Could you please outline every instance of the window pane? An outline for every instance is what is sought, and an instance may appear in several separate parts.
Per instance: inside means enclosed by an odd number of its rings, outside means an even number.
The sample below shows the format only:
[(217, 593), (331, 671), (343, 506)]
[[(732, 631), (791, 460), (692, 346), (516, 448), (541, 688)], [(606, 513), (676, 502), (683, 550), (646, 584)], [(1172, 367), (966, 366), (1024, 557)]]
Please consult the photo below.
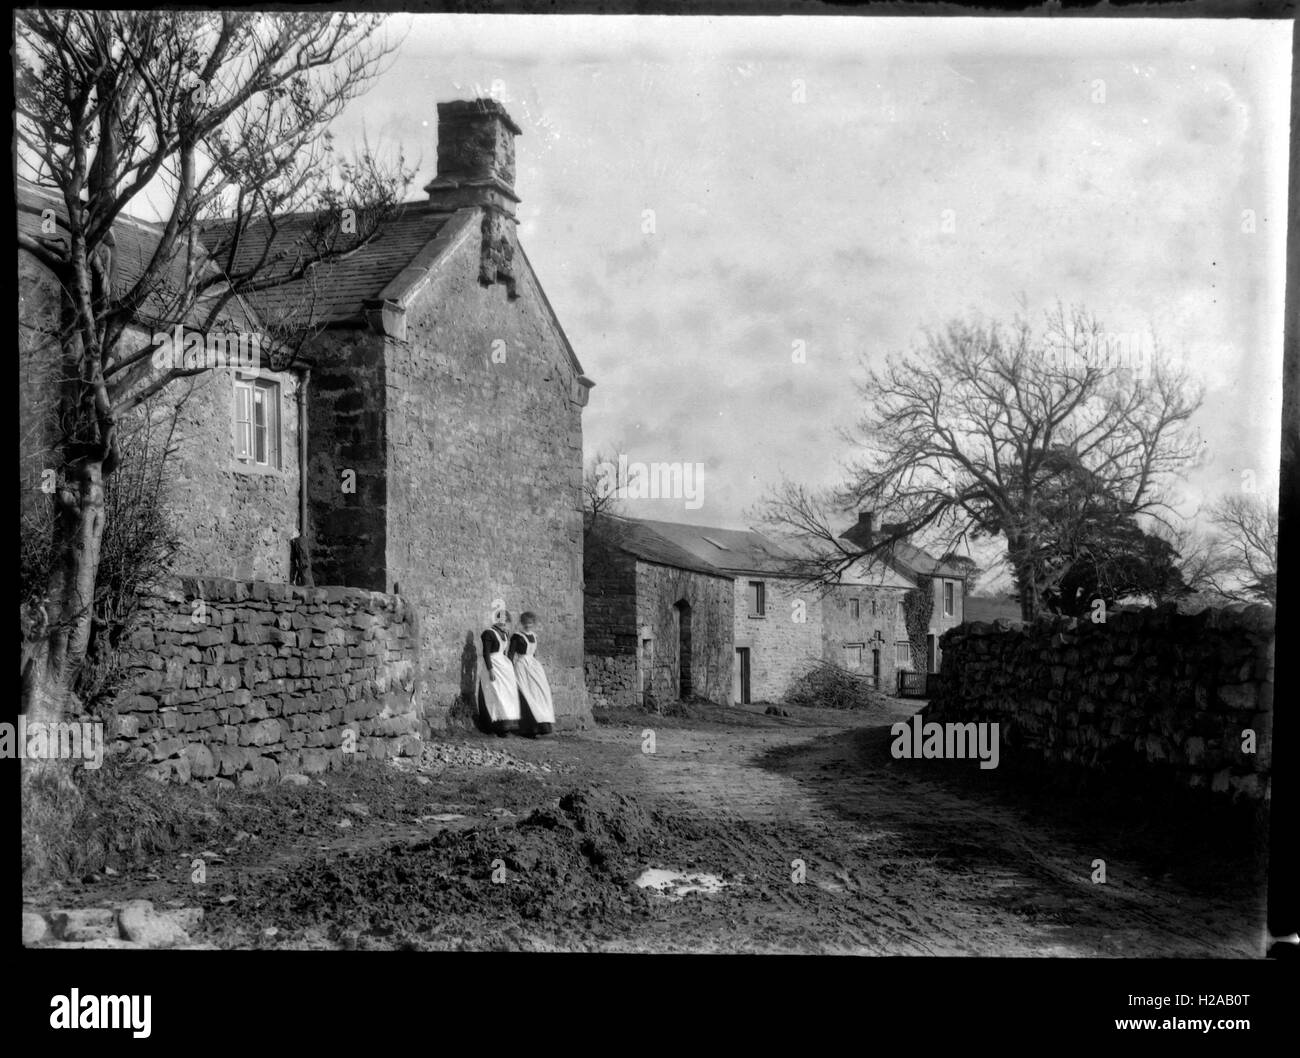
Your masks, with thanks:
[(266, 388), (267, 453), (267, 461), (269, 466), (279, 468), (279, 390), (278, 386), (273, 385)]
[(268, 465), (268, 408), (267, 391), (265, 386), (258, 384), (253, 391), (253, 404), (254, 414), (253, 433), (255, 450), (254, 454), (255, 460), (259, 465)]
[(235, 398), (235, 454), (237, 459), (248, 460), (250, 451), (251, 387), (245, 384), (236, 383), (234, 392)]

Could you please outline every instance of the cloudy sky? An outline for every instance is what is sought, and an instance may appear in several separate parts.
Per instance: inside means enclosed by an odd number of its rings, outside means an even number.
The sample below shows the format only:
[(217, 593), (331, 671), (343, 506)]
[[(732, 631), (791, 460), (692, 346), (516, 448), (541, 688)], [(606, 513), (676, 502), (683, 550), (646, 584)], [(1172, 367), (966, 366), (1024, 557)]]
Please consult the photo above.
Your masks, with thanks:
[[(496, 93), (525, 132), (517, 144), (521, 239), (588, 373), (597, 383), (584, 419), (587, 450), (618, 443), (631, 460), (704, 464), (703, 505), (689, 510), (681, 499), (633, 502), (631, 514), (736, 527), (782, 473), (816, 486), (837, 483), (846, 454), (835, 429), (854, 420), (857, 365), (913, 348), (924, 328), (970, 312), (1010, 319), (1022, 297), (1036, 319), (1058, 299), (1088, 307), (1115, 334), (1151, 336), (1192, 367), (1207, 386), (1199, 426), (1213, 459), (1184, 486), (1188, 506), (1240, 485), (1242, 468), (1277, 482), (1291, 24), (1263, 21), (396, 16), (392, 29), (407, 34), (389, 69), (338, 125), (340, 142), (400, 143), (424, 182), (434, 172), (437, 101)], [(791, 358), (801, 341), (807, 362)]]

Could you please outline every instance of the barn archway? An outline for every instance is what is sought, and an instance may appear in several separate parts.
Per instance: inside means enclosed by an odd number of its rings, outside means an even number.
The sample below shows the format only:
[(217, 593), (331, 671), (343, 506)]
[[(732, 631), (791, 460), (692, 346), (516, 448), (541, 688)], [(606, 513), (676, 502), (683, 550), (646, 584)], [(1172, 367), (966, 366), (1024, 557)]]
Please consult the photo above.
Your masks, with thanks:
[(678, 697), (685, 700), (690, 696), (692, 687), (691, 678), (691, 657), (692, 615), (690, 603), (683, 599), (674, 604), (675, 618), (677, 626), (676, 664)]

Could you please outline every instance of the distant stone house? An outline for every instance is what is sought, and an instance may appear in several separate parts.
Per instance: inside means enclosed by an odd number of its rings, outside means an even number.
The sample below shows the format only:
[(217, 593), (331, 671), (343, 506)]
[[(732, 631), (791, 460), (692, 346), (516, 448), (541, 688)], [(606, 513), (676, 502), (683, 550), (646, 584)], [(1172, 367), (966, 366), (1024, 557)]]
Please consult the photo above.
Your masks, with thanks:
[(904, 613), (903, 596), (917, 588), (922, 575), (935, 575), (935, 612), (931, 618), (926, 642), (961, 619), (961, 580), (944, 574), (956, 573), (911, 544), (897, 544), (888, 555), (854, 563), (835, 585), (818, 591), (789, 574), (791, 554), (758, 532), (604, 516), (589, 538), (586, 589), (586, 665), (588, 688), (594, 703), (616, 706), (636, 704), (649, 692), (658, 699), (699, 695), (715, 701), (742, 703), (778, 700), (813, 660), (826, 660), (873, 678), (884, 691), (895, 689), (899, 670), (915, 670)]
[[(895, 634), (895, 668), (915, 672), (938, 673), (942, 661), (939, 639), (945, 632), (964, 622), (965, 571), (959, 566), (941, 561), (906, 539), (900, 539), (873, 557), (871, 561), (862, 561), (847, 574), (865, 582), (892, 574), (899, 579), (894, 584), (913, 590), (928, 582), (931, 595), (931, 608), (924, 635), (925, 650), (923, 658), (915, 656), (902, 611), (902, 598), (898, 600), (899, 611)], [(898, 528), (891, 524), (878, 524), (875, 511), (860, 512), (857, 523), (841, 535), (841, 539), (864, 550), (877, 541), (877, 534), (892, 535)]]
[[(164, 390), (173, 401), (187, 387), (198, 389), (183, 411), (168, 483), (185, 540), (180, 572), (211, 577), (289, 582), (291, 540), (302, 537), (315, 582), (402, 595), (419, 619), (418, 697), (426, 716), (439, 723), (457, 699), (472, 695), (477, 637), (497, 606), (539, 614), (541, 648), (562, 726), (588, 714), (583, 673), (582, 517), (582, 413), (592, 381), (587, 378), (516, 236), (515, 138), (521, 131), (495, 100), (439, 103), (438, 168), (423, 201), (406, 204), (377, 237), (313, 271), (306, 279), (260, 292), (230, 324), (242, 329), (310, 307), (317, 328), (293, 370), (285, 372), (218, 370)], [(146, 264), (159, 234), (151, 225), (125, 219), (116, 228), (115, 266), (124, 280)], [(23, 326), (39, 330), (40, 304), (50, 304), (37, 262), (20, 253)], [(52, 367), (34, 352), (22, 365), (25, 416), (38, 425)], [(292, 256), (294, 241), (313, 217), (279, 217), (270, 254)], [(38, 224), (45, 204), (34, 190), (19, 202), (19, 224)], [(236, 266), (266, 250), (267, 232), (249, 231)], [(140, 336), (177, 322), (162, 315), (141, 319)], [(35, 468), (48, 458), (42, 442), (23, 457)]]

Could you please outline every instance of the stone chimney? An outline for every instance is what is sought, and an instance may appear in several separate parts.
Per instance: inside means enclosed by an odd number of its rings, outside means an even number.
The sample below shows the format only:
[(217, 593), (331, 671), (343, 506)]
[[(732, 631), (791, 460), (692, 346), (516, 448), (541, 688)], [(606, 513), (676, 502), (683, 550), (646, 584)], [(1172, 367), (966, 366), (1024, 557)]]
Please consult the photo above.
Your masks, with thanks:
[(467, 206), (481, 206), (498, 211), (513, 220), (518, 199), (514, 189), (515, 171), (515, 138), (522, 132), (496, 99), (484, 98), (437, 104), (438, 125), (437, 174), (425, 188), (431, 204), (451, 209)]
[(863, 547), (870, 547), (874, 540), (874, 536), (879, 527), (877, 523), (875, 510), (864, 510), (859, 512), (858, 521), (855, 527), (854, 534)]
[(480, 283), (485, 286), (502, 282), (510, 299), (517, 297), (515, 268), (515, 206), (519, 199), (514, 190), (515, 168), (514, 138), (522, 133), (501, 104), (493, 98), (438, 103), (438, 131), (437, 176), (423, 189), (428, 193), (430, 206), (452, 210), (477, 207), (482, 209)]

